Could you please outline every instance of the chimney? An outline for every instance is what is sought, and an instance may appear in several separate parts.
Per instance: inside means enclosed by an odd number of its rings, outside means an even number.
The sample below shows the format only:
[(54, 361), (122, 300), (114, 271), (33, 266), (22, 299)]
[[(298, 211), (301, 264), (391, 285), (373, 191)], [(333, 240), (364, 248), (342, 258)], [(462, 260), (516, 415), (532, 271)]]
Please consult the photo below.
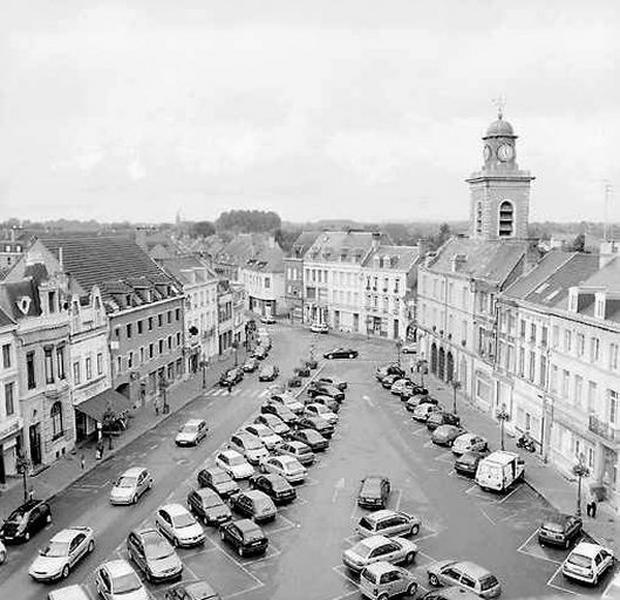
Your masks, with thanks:
[(379, 232), (372, 232), (372, 236), (371, 245), (372, 249), (376, 249), (379, 247), (381, 240), (381, 233)]
[(418, 255), (419, 259), (423, 259), (428, 251), (429, 249), (429, 245), (426, 239), (419, 239), (417, 244), (418, 250)]

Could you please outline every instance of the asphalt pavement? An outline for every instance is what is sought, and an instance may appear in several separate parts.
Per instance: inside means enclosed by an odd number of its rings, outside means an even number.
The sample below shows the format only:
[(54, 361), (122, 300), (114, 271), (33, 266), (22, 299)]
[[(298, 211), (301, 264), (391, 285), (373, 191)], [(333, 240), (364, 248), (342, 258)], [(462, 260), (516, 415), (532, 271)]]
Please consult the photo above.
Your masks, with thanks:
[[(481, 492), (473, 482), (454, 473), (451, 451), (433, 446), (425, 427), (413, 421), (398, 398), (382, 388), (374, 379), (375, 366), (394, 358), (393, 347), (373, 340), (346, 340), (339, 337), (314, 335), (305, 330), (276, 325), (271, 327), (274, 344), (267, 362), (278, 363), (283, 381), (315, 343), (318, 354), (335, 345), (349, 345), (361, 351), (357, 360), (320, 361), (319, 371), (345, 378), (349, 384), (336, 432), (328, 449), (309, 470), (309, 478), (298, 489), (298, 500), (280, 509), (276, 521), (264, 527), (271, 543), (266, 557), (240, 558), (222, 545), (216, 532), (208, 529), (205, 547), (178, 551), (185, 565), (183, 580), (206, 578), (224, 598), (324, 600), (359, 597), (355, 580), (341, 565), (341, 552), (355, 542), (354, 525), (364, 513), (354, 502), (361, 478), (370, 473), (383, 473), (393, 481), (389, 507), (419, 514), (424, 526), (413, 540), (420, 547), (415, 563), (409, 567), (418, 577), (423, 592), (427, 585), (425, 565), (445, 558), (472, 559), (494, 572), (503, 584), (503, 598), (520, 598), (553, 594), (600, 596), (608, 580), (595, 589), (569, 584), (557, 572), (566, 552), (540, 548), (534, 535), (540, 520), (554, 511), (534, 490), (523, 484), (504, 496)], [(50, 588), (81, 582), (92, 588), (92, 574), (98, 563), (124, 555), (125, 537), (131, 529), (152, 525), (155, 508), (168, 501), (184, 502), (188, 490), (195, 485), (195, 475), (202, 465), (213, 461), (214, 454), (245, 421), (255, 416), (270, 384), (258, 382), (254, 373), (233, 389), (232, 395), (214, 387), (55, 497), (52, 506), (55, 521), (26, 545), (10, 547), (9, 561), (0, 568), (0, 598), (41, 599)], [(80, 564), (63, 584), (43, 585), (32, 582), (26, 572), (37, 551), (57, 530), (74, 524), (88, 524), (96, 530), (97, 550)], [(133, 507), (112, 507), (107, 500), (111, 483), (125, 468), (141, 464), (152, 471), (156, 485)], [(190, 417), (206, 417), (211, 434), (197, 449), (176, 448), (173, 441), (177, 428)], [(167, 584), (148, 586), (154, 598), (163, 599)]]

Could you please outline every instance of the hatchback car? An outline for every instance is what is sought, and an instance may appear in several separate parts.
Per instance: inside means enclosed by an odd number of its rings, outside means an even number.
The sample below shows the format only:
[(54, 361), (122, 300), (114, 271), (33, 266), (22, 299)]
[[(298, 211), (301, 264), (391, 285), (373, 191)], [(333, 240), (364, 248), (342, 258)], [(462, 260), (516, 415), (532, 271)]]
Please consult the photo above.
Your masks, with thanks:
[(449, 425), (441, 425), (432, 432), (431, 440), (434, 444), (442, 446), (452, 446), (456, 439), (463, 435), (464, 431), (463, 429), (454, 425)]
[(322, 376), (317, 379), (318, 383), (326, 384), (336, 388), (344, 392), (347, 389), (348, 385), (347, 381), (344, 380), (332, 375), (328, 376)]
[(440, 411), (436, 411), (427, 418), (426, 422), (426, 426), (429, 431), (433, 431), (441, 425), (449, 425), (460, 426), (460, 417), (453, 413), (441, 410)]
[(315, 459), (315, 455), (311, 448), (305, 443), (295, 440), (291, 440), (280, 445), (276, 450), (277, 454), (290, 456), (297, 459), (303, 466), (308, 466), (314, 463)]
[(397, 566), (393, 565), (386, 561), (380, 561), (370, 565), (363, 570), (360, 575), (360, 580), (359, 589), (363, 597), (373, 600), (387, 600), (391, 598), (403, 596), (414, 596), (417, 591), (418, 585), (413, 575), (407, 570)]
[(127, 561), (122, 559), (118, 559), (104, 563), (97, 568), (95, 572), (95, 588), (99, 597), (105, 600), (125, 600), (130, 597), (133, 600), (149, 600), (150, 596), (135, 571)]
[(268, 456), (268, 452), (261, 440), (257, 437), (246, 432), (241, 431), (231, 436), (229, 444), (229, 448), (243, 455), (250, 464), (258, 464), (262, 458)]
[(422, 422), (426, 422), (433, 413), (440, 412), (444, 409), (438, 405), (424, 402), (418, 405), (413, 412), (413, 419)]
[(71, 570), (86, 556), (93, 552), (95, 545), (93, 529), (89, 527), (71, 527), (60, 531), (52, 537), (48, 544), (39, 551), (39, 556), (33, 561), (28, 572), (30, 576), (37, 581), (47, 582), (67, 578)]
[(242, 367), (243, 371), (247, 373), (250, 372), (254, 372), (258, 367), (258, 363), (259, 365), (257, 358), (256, 358), (252, 356), (248, 358), (247, 358)]
[(220, 538), (226, 543), (233, 547), (240, 557), (258, 554), (264, 554), (268, 546), (268, 539), (261, 528), (253, 521), (249, 519), (239, 519), (241, 520), (231, 521), (225, 524), (220, 527)]
[(383, 535), (387, 537), (397, 536), (416, 535), (420, 532), (421, 521), (418, 517), (402, 511), (394, 511), (387, 509), (383, 509), (364, 516), (360, 519), (356, 527), (356, 533), (362, 537), (369, 537), (375, 535)]
[(235, 480), (249, 478), (254, 472), (252, 465), (238, 452), (234, 450), (224, 450), (218, 454), (215, 460), (216, 466), (217, 466), (225, 471)]
[(234, 385), (242, 381), (243, 377), (243, 370), (237, 366), (222, 373), (219, 380), (219, 385), (225, 387)]
[(329, 424), (334, 425), (338, 422), (338, 415), (332, 411), (324, 405), (319, 403), (311, 403), (305, 406), (304, 415), (314, 417), (320, 417), (326, 420)]
[(120, 504), (135, 504), (141, 496), (151, 488), (153, 484), (153, 479), (148, 470), (142, 467), (132, 467), (124, 472), (114, 483), (109, 496), (110, 503), (115, 505)]
[(324, 358), (329, 359), (340, 359), (347, 358), (352, 359), (358, 357), (359, 353), (357, 350), (349, 348), (341, 347), (336, 347), (324, 353)]
[(252, 519), (257, 523), (267, 522), (275, 519), (277, 512), (276, 506), (271, 498), (262, 491), (254, 489), (244, 491), (240, 491), (230, 496), (229, 501), (232, 509), (243, 516)]
[(162, 534), (155, 529), (147, 529), (140, 531), (134, 530), (129, 533), (126, 544), (129, 557), (143, 574), (148, 582), (162, 582), (180, 578), (183, 570), (183, 565), (174, 549)]
[(406, 376), (405, 371), (398, 364), (394, 363), (378, 367), (375, 372), (375, 376), (378, 381), (380, 381), (388, 375), (397, 375), (402, 378)]
[(272, 414), (280, 419), (289, 426), (296, 423), (298, 419), (297, 415), (286, 405), (271, 402), (267, 402), (261, 406), (260, 411), (263, 414)]
[(282, 443), (282, 437), (276, 434), (268, 427), (264, 425), (253, 423), (244, 427), (243, 431), (245, 431), (259, 439), (268, 450), (272, 450)]
[(170, 589), (165, 593), (164, 600), (220, 600), (221, 596), (215, 591), (207, 581), (199, 580), (198, 581), (184, 582)]
[(434, 587), (447, 586), (457, 586), (474, 593), (483, 598), (495, 598), (501, 594), (501, 586), (498, 580), (491, 572), (475, 563), (468, 561), (443, 560), (432, 564), (427, 568), (428, 580), (430, 585)]
[(218, 493), (208, 487), (202, 489), (190, 491), (187, 496), (187, 505), (190, 511), (202, 520), (205, 525), (218, 525), (230, 519), (231, 515), (230, 509), (224, 502)]
[(582, 519), (573, 515), (564, 514), (560, 514), (555, 517), (542, 522), (538, 530), (538, 540), (540, 545), (556, 545), (564, 548), (568, 548), (574, 540), (578, 538), (582, 531), (583, 524)]
[(32, 499), (23, 504), (12, 512), (0, 528), (0, 539), (7, 543), (22, 542), (26, 542), (30, 540), (31, 536), (39, 531), (52, 521), (51, 509), (47, 503), (40, 500)]
[(287, 503), (293, 501), (297, 495), (296, 491), (288, 481), (281, 476), (271, 473), (265, 474), (257, 474), (252, 476), (249, 481), (249, 487), (260, 491), (268, 496), (277, 504)]
[(417, 553), (417, 545), (407, 539), (400, 537), (389, 538), (381, 535), (377, 535), (363, 539), (347, 550), (343, 551), (342, 560), (347, 568), (358, 573), (371, 564), (380, 561), (384, 561), (394, 564), (409, 564), (413, 562)]
[(307, 365), (303, 364), (296, 367), (293, 370), (294, 375), (304, 378), (306, 377), (310, 377), (311, 373), (310, 369)]
[(455, 471), (460, 474), (470, 477), (475, 477), (479, 462), (491, 453), (488, 449), (484, 451), (476, 452), (466, 452), (456, 458), (454, 465)]
[(321, 395), (330, 397), (339, 402), (343, 402), (345, 397), (344, 392), (335, 386), (323, 383), (311, 383), (308, 387), (307, 392), (308, 396), (313, 397)]
[(258, 377), (259, 381), (274, 381), (278, 377), (279, 373), (279, 368), (275, 365), (266, 365), (260, 368)]
[(596, 586), (605, 572), (613, 566), (614, 562), (614, 558), (613, 553), (608, 549), (595, 543), (579, 542), (564, 561), (561, 567), (563, 576), (580, 582), (587, 583)]
[(297, 459), (290, 456), (283, 455), (281, 456), (271, 456), (262, 461), (260, 465), (261, 471), (265, 473), (273, 473), (281, 476), (290, 483), (300, 483), (304, 481), (307, 475), (307, 470)]
[(374, 509), (382, 509), (386, 506), (391, 490), (391, 484), (387, 477), (380, 475), (370, 475), (362, 479), (358, 493), (357, 502), (360, 507)]
[(337, 414), (340, 410), (340, 403), (334, 399), (328, 396), (319, 395), (312, 398), (308, 398), (306, 403), (306, 407), (308, 404), (315, 403), (321, 404), (323, 405), (332, 412)]
[(200, 486), (210, 488), (216, 492), (219, 496), (226, 497), (231, 493), (239, 489), (239, 485), (232, 478), (228, 472), (218, 467), (209, 467), (200, 470), (197, 475), (197, 481)]
[(452, 451), (455, 455), (459, 455), (465, 452), (472, 451), (476, 452), (483, 451), (488, 449), (488, 442), (484, 437), (471, 433), (464, 433), (455, 439), (452, 447)]
[(284, 405), (292, 411), (297, 415), (302, 414), (304, 406), (295, 396), (288, 392), (278, 392), (270, 394), (269, 399), (270, 402)]
[(282, 436), (286, 436), (290, 431), (290, 427), (281, 419), (275, 415), (269, 414), (265, 414), (261, 413), (255, 418), (254, 423), (265, 426), (272, 430), (276, 435)]
[(315, 416), (302, 416), (299, 420), (297, 426), (301, 429), (314, 429), (324, 437), (330, 439), (334, 432), (334, 426), (321, 417)]
[(311, 325), (310, 330), (314, 333), (325, 334), (329, 333), (329, 328), (327, 324), (321, 323), (316, 323)]
[(326, 450), (329, 445), (329, 440), (315, 430), (310, 428), (303, 429), (296, 429), (291, 432), (290, 437), (292, 440), (299, 441), (307, 445), (314, 452), (318, 452)]
[(161, 507), (156, 511), (155, 518), (155, 526), (162, 533), (177, 547), (191, 547), (203, 544), (205, 540), (205, 534), (202, 528), (193, 515), (184, 507), (180, 504), (176, 503), (171, 503)]
[(208, 427), (206, 421), (202, 419), (191, 419), (184, 424), (180, 429), (175, 439), (175, 444), (179, 446), (185, 446), (196, 445), (206, 437), (208, 432)]

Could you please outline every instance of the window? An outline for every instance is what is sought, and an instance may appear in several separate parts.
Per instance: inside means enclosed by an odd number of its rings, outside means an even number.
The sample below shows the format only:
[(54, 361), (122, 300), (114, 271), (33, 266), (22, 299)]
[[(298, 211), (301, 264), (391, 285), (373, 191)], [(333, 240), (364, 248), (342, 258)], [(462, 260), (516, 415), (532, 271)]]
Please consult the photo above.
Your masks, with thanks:
[(578, 375), (574, 375), (574, 383), (573, 396), (574, 402), (576, 406), (581, 407), (582, 403), (583, 382), (583, 378)]
[(64, 350), (64, 346), (60, 346), (56, 348), (57, 371), (57, 375), (59, 380), (65, 380), (65, 369)]
[(88, 356), (85, 360), (85, 370), (86, 378), (87, 380), (91, 380), (93, 376), (92, 369), (92, 359)]
[(528, 374), (530, 381), (534, 381), (535, 377), (535, 353), (530, 351), (529, 356)]
[(558, 346), (559, 342), (559, 326), (555, 325), (554, 325), (552, 329), (552, 344), (554, 348)]
[(168, 310), (170, 311), (167, 311), (167, 322), (169, 325), (172, 321), (172, 311)]
[[(179, 308), (176, 308), (175, 311), (175, 320), (177, 321), (181, 320), (180, 319), (181, 312)], [(203, 294), (202, 294), (203, 296), (205, 295)], [(204, 301), (203, 304), (204, 306)]]
[(572, 341), (572, 334), (570, 330), (566, 329), (564, 332), (564, 350), (565, 352), (569, 352), (571, 351)]
[(525, 339), (526, 335), (526, 322), (523, 320), (521, 320), (520, 323), (520, 337), (521, 339)]
[(140, 319), (137, 323), (137, 332), (138, 334), (142, 334), (143, 332), (143, 321), (141, 320)]
[(168, 350), (171, 350), (172, 348), (172, 337), (170, 334), (167, 339), (167, 344)]
[(5, 384), (5, 408), (6, 416), (10, 416), (14, 414), (14, 381), (9, 383)]
[(148, 317), (148, 329), (150, 332), (153, 328), (153, 317)]
[(600, 346), (599, 338), (593, 337), (590, 340), (590, 362), (596, 362), (599, 360)]
[(115, 331), (115, 336), (116, 338), (120, 338), (120, 327), (115, 327), (114, 333)]
[(119, 373), (119, 375), (122, 371), (122, 356), (118, 356), (117, 359), (117, 373)]
[(547, 369), (547, 360), (545, 356), (541, 354), (540, 359), (539, 382), (540, 387), (544, 387), (546, 383)]
[(154, 355), (154, 344), (152, 343), (149, 344), (149, 349), (148, 353), (149, 359), (152, 359)]
[(164, 349), (164, 340), (162, 339), (161, 338), (158, 342), (158, 346), (159, 354), (162, 354)]
[(524, 375), (524, 368), (525, 356), (525, 352), (524, 348), (520, 348), (519, 351), (518, 373), (519, 377), (523, 377)]
[(159, 313), (157, 317), (158, 317), (158, 327), (162, 327), (163, 325), (163, 314)]
[[(270, 279), (269, 277), (265, 277), (264, 280), (264, 287), (267, 289), (271, 288), (270, 287)], [(321, 272), (322, 271), (319, 271), (319, 276)]]
[(619, 395), (617, 391), (609, 389), (608, 392), (608, 417), (610, 425), (615, 425), (616, 423), (618, 411), (618, 403)]
[(530, 326), (530, 341), (532, 342), (536, 342), (536, 325), (535, 323), (531, 323)]
[(176, 343), (177, 347), (181, 345), (181, 334), (182, 333), (178, 332), (176, 334)]
[(129, 322), (126, 326), (126, 331), (127, 339), (130, 339), (132, 336), (132, 324), (130, 323)]
[(63, 435), (63, 430), (62, 407), (61, 402), (57, 400), (52, 406), (50, 412), (50, 417), (52, 424), (52, 438), (53, 440), (57, 439)]
[(2, 346), (2, 352), (3, 366), (6, 370), (7, 369), (11, 367), (11, 346), (10, 344), (6, 344)]
[(561, 396), (564, 398), (568, 398), (569, 392), (569, 382), (570, 374), (568, 370), (563, 370), (562, 376), (561, 389)]
[(97, 374), (102, 376), (103, 372), (103, 355), (102, 353), (98, 353), (96, 358), (97, 368)]
[(81, 382), (81, 372), (80, 363), (81, 362), (77, 361), (73, 363), (73, 375), (74, 385), (79, 385)]
[(584, 355), (585, 351), (585, 336), (582, 334), (577, 334), (576, 338), (576, 342), (577, 348), (576, 348), (578, 357), (582, 357)]
[(56, 310), (56, 294), (54, 291), (50, 291), (48, 295), (48, 302), (49, 312), (53, 314)]
[(142, 347), (140, 349), (140, 364), (143, 364), (145, 360), (145, 349), (146, 348)]
[(133, 367), (133, 361), (134, 355), (133, 351), (130, 351), (128, 354), (128, 369), (132, 369)]
[(612, 370), (618, 370), (618, 356), (619, 346), (615, 343), (611, 343), (610, 346), (610, 358), (609, 356), (610, 368)]
[(553, 393), (557, 392), (558, 372), (558, 367), (555, 365), (551, 365), (550, 376), (549, 387), (550, 385), (550, 391)]
[(50, 345), (44, 348), (44, 357), (45, 375), (46, 383), (50, 384), (54, 383), (53, 358), (53, 349)]
[(498, 233), (499, 237), (509, 237), (513, 235), (514, 208), (511, 202), (506, 200), (499, 205), (499, 226)]
[(547, 347), (548, 337), (548, 328), (544, 325), (541, 329), (541, 343), (543, 347)]
[(597, 383), (593, 381), (588, 381), (588, 397), (587, 401), (588, 403), (588, 413), (593, 414), (595, 411), (597, 391)]

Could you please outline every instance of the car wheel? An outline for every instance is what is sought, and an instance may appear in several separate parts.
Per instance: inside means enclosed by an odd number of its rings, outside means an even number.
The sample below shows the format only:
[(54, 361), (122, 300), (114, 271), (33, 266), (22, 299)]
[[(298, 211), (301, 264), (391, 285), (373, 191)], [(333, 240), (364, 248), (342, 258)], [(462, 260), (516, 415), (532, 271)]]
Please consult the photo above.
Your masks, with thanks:
[(415, 558), (415, 552), (408, 552), (405, 558), (405, 562), (406, 564), (410, 564), (414, 562)]
[(69, 570), (70, 572), (69, 565), (65, 565), (62, 570), (61, 574), (61, 578), (64, 579), (66, 579), (69, 575)]
[(328, 354), (327, 357), (328, 359), (332, 359), (334, 358), (333, 354)]
[(220, 531), (220, 537), (223, 542), (225, 539), (225, 535), (223, 531)]
[(434, 574), (430, 573), (428, 577), (429, 584), (434, 587), (438, 587), (440, 584), (438, 577)]
[(177, 537), (173, 537), (172, 540), (173, 545), (178, 548), (180, 545), (179, 539)]
[(377, 598), (377, 600), (389, 600), (389, 595), (386, 593), (381, 593)]
[(94, 540), (91, 540), (88, 545), (87, 550), (88, 554), (90, 554), (94, 551), (95, 545), (95, 544)]
[(414, 596), (416, 594), (417, 590), (417, 583), (413, 582), (407, 587), (406, 591), (406, 595), (410, 596)]
[(132, 498), (131, 502), (132, 504), (136, 504), (138, 499), (138, 495), (136, 493)]
[(414, 536), (418, 534), (420, 528), (418, 524), (414, 524), (411, 528), (410, 533), (410, 535)]

